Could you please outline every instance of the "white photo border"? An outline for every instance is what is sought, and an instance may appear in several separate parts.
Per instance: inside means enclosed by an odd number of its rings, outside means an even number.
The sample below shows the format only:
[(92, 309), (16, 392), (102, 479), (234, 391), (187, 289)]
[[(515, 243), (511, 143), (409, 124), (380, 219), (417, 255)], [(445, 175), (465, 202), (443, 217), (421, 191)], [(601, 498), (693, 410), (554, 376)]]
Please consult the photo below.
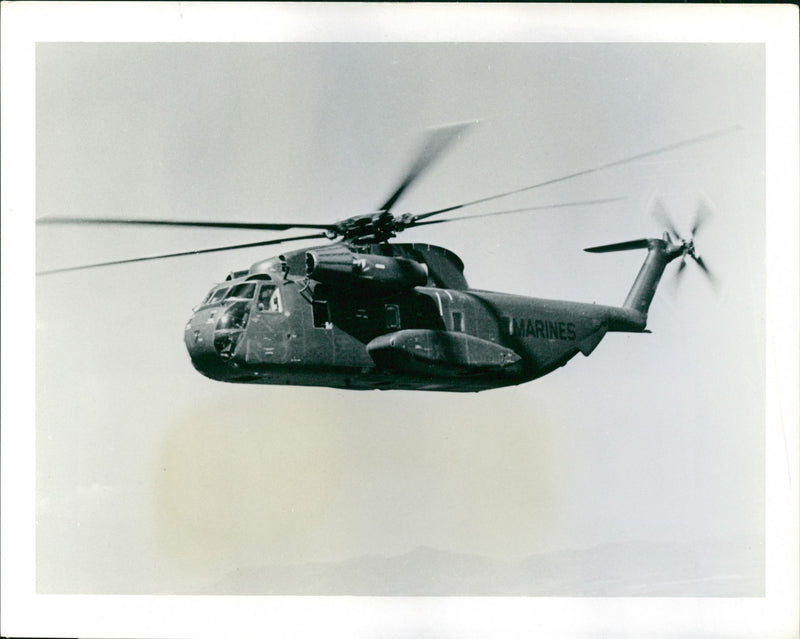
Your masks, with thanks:
[[(2, 587), (4, 636), (80, 636), (183, 637), (248, 636), (345, 637), (366, 636), (513, 637), (577, 635), (650, 637), (656, 629), (663, 636), (785, 637), (797, 631), (798, 591), (798, 313), (798, 236), (798, 18), (796, 6), (744, 5), (616, 5), (251, 3), (4, 3), (2, 5), (2, 308), (16, 319), (2, 324)], [(36, 595), (35, 588), (35, 490), (34, 359), (30, 345), (35, 343), (34, 219), (35, 203), (35, 44), (43, 42), (248, 42), (267, 41), (384, 42), (487, 41), (510, 42), (684, 42), (764, 43), (766, 48), (767, 166), (767, 225), (766, 596), (757, 598), (443, 598), (111, 596)]]

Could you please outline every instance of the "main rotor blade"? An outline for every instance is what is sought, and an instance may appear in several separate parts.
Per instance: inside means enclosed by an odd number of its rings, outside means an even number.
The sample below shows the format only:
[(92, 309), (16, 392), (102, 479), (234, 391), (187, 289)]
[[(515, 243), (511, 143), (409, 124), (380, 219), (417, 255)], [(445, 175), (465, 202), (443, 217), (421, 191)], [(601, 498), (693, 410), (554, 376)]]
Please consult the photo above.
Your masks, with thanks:
[(404, 192), (415, 180), (418, 176), (426, 170), (429, 166), (445, 149), (459, 133), (472, 124), (471, 122), (467, 122), (437, 127), (429, 130), (416, 159), (408, 169), (405, 176), (391, 196), (376, 210), (381, 211), (389, 211)]
[(482, 218), (495, 216), (528, 212), (551, 209), (602, 204), (624, 200), (626, 198), (620, 197), (615, 198), (610, 198), (586, 201), (554, 204), (536, 206), (472, 215), (468, 215), (440, 220), (432, 220), (409, 224), (406, 228), (435, 224), (440, 224), (458, 221)]
[(198, 227), (228, 229), (263, 230), (271, 230), (280, 231), (295, 228), (302, 228), (326, 230), (335, 230), (335, 225), (331, 224), (277, 223), (233, 222), (195, 221), (152, 219), (85, 218), (81, 217), (41, 217), (36, 220), (37, 224), (87, 224), (110, 225), (147, 225), (181, 227)]
[(97, 263), (49, 270), (37, 272), (36, 275), (47, 275), (72, 271), (115, 265), (162, 259), (208, 253), (271, 245), (292, 241), (328, 237), (324, 234), (310, 234), (312, 235), (299, 236), (244, 244), (234, 245), (166, 254)]
[(413, 216), (414, 221), (421, 220), (432, 216), (527, 191), (579, 177), (646, 158), (651, 157), (684, 147), (696, 144), (725, 135), (741, 128), (739, 125), (718, 130), (699, 136), (691, 138), (649, 151), (556, 178), (540, 182), (536, 184), (518, 189), (494, 195)]

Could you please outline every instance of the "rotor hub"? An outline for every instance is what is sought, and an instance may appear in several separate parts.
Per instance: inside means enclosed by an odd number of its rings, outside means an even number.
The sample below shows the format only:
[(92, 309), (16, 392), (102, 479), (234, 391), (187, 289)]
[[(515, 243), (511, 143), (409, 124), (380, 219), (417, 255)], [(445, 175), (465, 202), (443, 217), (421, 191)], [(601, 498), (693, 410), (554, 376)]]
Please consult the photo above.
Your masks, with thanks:
[(373, 214), (352, 217), (338, 223), (333, 233), (348, 242), (356, 244), (377, 243), (384, 242), (394, 237), (405, 228), (405, 217), (396, 217), (388, 211), (384, 210)]

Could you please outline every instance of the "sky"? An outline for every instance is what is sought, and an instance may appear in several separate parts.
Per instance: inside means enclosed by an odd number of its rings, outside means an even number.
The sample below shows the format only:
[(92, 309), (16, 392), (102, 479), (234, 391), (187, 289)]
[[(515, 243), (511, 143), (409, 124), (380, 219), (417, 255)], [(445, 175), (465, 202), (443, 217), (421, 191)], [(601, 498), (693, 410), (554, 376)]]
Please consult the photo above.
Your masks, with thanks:
[[(608, 335), (589, 359), (580, 355), (550, 375), (522, 386), (477, 393), (367, 392), (220, 384), (194, 372), (183, 344), (182, 329), (196, 303), (227, 274), (280, 251), (267, 247), (37, 277), (36, 285), (36, 452), (37, 588), (42, 592), (123, 593), (193, 592), (241, 568), (398, 555), (420, 546), (510, 560), (542, 552), (635, 541), (764, 540), (765, 53), (759, 44), (39, 44), (36, 49), (36, 215), (326, 223), (374, 210), (394, 189), (428, 127), (479, 119), (397, 204), (396, 213), (428, 211), (596, 167), (723, 128), (740, 127), (728, 135), (470, 209), (474, 213), (609, 198), (621, 201), (410, 229), (401, 239), (443, 245), (462, 257), (471, 287), (539, 297), (621, 305), (645, 255), (640, 252), (590, 255), (583, 247), (662, 234), (650, 213), (660, 200), (686, 234), (699, 201), (708, 202), (714, 216), (697, 238), (698, 250), (720, 281), (716, 293), (696, 268), (688, 269), (678, 290), (668, 269), (649, 314), (650, 335)], [(279, 237), (243, 231), (65, 227), (37, 228), (37, 270)]]

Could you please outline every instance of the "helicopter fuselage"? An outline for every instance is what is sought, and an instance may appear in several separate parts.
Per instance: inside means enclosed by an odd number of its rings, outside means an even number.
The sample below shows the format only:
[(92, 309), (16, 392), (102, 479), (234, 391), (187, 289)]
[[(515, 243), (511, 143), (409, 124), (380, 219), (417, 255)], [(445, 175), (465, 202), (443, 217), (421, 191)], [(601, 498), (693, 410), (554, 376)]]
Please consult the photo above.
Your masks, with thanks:
[[(588, 356), (608, 331), (644, 331), (643, 315), (626, 308), (535, 298), (471, 289), (460, 274), (461, 264), (456, 255), (437, 247), (414, 245), (392, 245), (394, 254), (403, 254), (403, 247), (415, 247), (419, 263), (425, 263), (428, 283), (417, 286), (381, 286), (341, 280), (321, 282), (292, 273), (298, 270), (298, 254), (290, 254), (259, 263), (213, 288), (185, 327), (185, 342), (195, 368), (211, 379), (230, 382), (336, 387), (350, 389), (406, 389), (448, 391), (477, 391), (522, 383), (552, 372), (580, 352)], [(428, 285), (444, 280), (456, 288)], [(299, 252), (308, 266), (310, 250)]]

